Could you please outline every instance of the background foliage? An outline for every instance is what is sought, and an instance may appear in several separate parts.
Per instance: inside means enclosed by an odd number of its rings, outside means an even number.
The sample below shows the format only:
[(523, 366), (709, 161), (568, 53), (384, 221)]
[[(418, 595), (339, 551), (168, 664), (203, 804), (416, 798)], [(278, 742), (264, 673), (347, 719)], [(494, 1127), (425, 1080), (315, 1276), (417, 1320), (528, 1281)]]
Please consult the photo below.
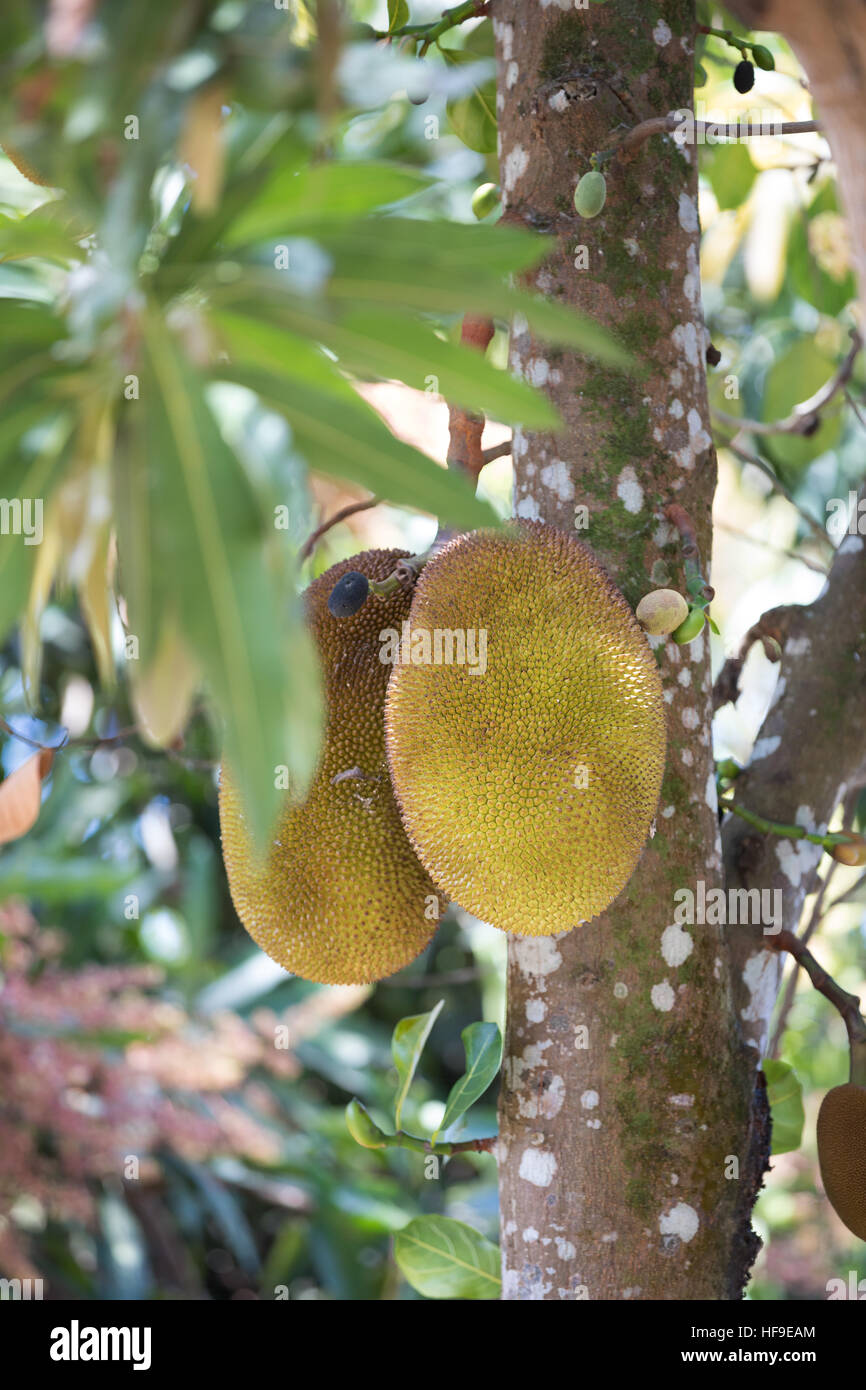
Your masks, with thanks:
[[(408, 1298), (409, 1222), (447, 1215), (496, 1240), (495, 1161), (483, 1152), (455, 1155), (429, 1176), (417, 1152), (360, 1149), (345, 1130), (344, 1105), (357, 1095), (387, 1128), (398, 1080), (389, 1049), (395, 1024), (443, 1003), (402, 1110), (404, 1129), (431, 1134), (465, 1065), (461, 1031), (480, 1020), (502, 1024), (504, 937), (454, 909), (419, 962), (375, 989), (323, 990), (289, 978), (252, 948), (232, 912), (219, 856), (215, 769), (223, 739), (238, 753), (266, 829), (274, 763), (308, 775), (317, 743), (316, 676), (297, 617), (296, 593), (312, 574), (369, 543), (424, 548), (440, 515), (462, 526), (508, 511), (508, 462), (487, 469), (480, 503), (426, 455), (442, 454), (443, 396), (508, 424), (549, 425), (549, 406), (504, 373), (506, 317), (517, 306), (551, 339), (611, 354), (598, 332), (503, 287), (503, 279), (543, 254), (536, 238), (471, 217), (472, 190), (497, 176), (488, 24), (449, 30), (423, 60), (354, 29), (338, 58), (316, 53), (314, 11), (246, 3), (44, 6), (9, 0), (0, 23), (0, 131), (52, 187), (40, 189), (0, 162), (0, 494), (46, 497), (45, 543), (32, 549), (0, 536), (0, 715), (21, 737), (69, 747), (55, 759), (35, 829), (0, 851), (0, 1112), (0, 1264), (7, 1275), (43, 1274), (53, 1297)], [(704, 308), (722, 362), (710, 372), (713, 406), (727, 415), (774, 421), (830, 378), (848, 350), (854, 282), (828, 152), (818, 136), (701, 148)], [(826, 507), (863, 477), (863, 360), (811, 435), (749, 437), (754, 463), (722, 450), (714, 570), (717, 661), (773, 602), (814, 597), (831, 554)], [(777, 1158), (757, 1218), (766, 1237), (751, 1296), (823, 1298), (826, 1280), (866, 1261), (817, 1193), (813, 1122), (821, 1093), (846, 1078), (843, 1028), (820, 997), (798, 989), (779, 1052), (805, 1083), (807, 1118), (803, 1147)], [(738, 55), (711, 38), (697, 55), (707, 80), (695, 96), (722, 119), (769, 107), (795, 120), (812, 114), (793, 55), (767, 36), (777, 63), (745, 97), (729, 81)], [(863, 987), (864, 894), (854, 872), (836, 867), (815, 953), (848, 990)], [(775, 673), (753, 652), (743, 699), (717, 719), (717, 755), (747, 759)], [(388, 503), (327, 535), (305, 563), (298, 551), (323, 514), (369, 491)], [(464, 310), (495, 312), (499, 326), (485, 361), (458, 346)], [(496, 1097), (488, 1089), (454, 1131), (460, 1139), (494, 1132)], [(356, 24), (401, 27), (401, 6), (350, 5)], [(33, 750), (13, 736), (2, 741), (2, 771), (8, 776)], [(718, 7), (704, 6), (706, 22), (736, 26)], [(417, 3), (411, 21), (436, 20), (435, 6)], [(138, 140), (123, 138), (128, 115), (139, 115)]]

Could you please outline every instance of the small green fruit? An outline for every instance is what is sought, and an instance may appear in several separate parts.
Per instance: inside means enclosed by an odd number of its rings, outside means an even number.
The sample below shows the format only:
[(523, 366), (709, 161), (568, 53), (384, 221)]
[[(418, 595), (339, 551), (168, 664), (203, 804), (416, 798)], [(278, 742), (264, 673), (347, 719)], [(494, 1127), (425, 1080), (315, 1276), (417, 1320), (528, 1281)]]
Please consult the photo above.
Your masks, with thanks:
[(775, 69), (775, 62), (773, 53), (763, 45), (752, 45), (752, 57), (756, 66), (765, 71), (771, 71)]
[(606, 201), (606, 183), (603, 174), (597, 170), (590, 170), (582, 176), (577, 185), (574, 196), (574, 205), (577, 212), (582, 218), (593, 218), (600, 213)]
[(686, 645), (696, 638), (703, 629), (705, 621), (705, 610), (698, 607), (691, 607), (685, 620), (671, 633), (673, 641), (679, 645)]
[(644, 596), (639, 602), (635, 611), (637, 620), (648, 634), (653, 636), (670, 634), (688, 618), (689, 609), (685, 598), (677, 591), (670, 589), (657, 589)]
[(481, 220), (497, 209), (500, 201), (500, 191), (498, 185), (489, 182), (478, 186), (472, 196), (471, 205), (473, 213), (477, 219)]
[(354, 1140), (363, 1147), (372, 1149), (385, 1148), (387, 1137), (374, 1122), (366, 1109), (358, 1099), (354, 1098), (346, 1106), (345, 1115), (347, 1127)]

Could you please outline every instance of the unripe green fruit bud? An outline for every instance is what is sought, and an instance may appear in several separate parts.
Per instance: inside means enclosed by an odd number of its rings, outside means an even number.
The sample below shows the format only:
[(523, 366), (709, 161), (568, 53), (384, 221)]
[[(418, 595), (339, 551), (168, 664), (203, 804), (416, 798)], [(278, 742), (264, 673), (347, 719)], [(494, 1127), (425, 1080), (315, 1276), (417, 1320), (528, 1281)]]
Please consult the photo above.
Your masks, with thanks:
[(658, 589), (644, 596), (637, 605), (636, 612), (637, 620), (649, 635), (665, 635), (671, 633), (683, 623), (688, 616), (689, 610), (686, 600), (679, 592), (671, 589)]
[(591, 170), (582, 176), (577, 185), (574, 196), (574, 205), (577, 212), (581, 217), (590, 218), (597, 216), (603, 208), (606, 198), (606, 184), (603, 174), (597, 170)]
[(843, 865), (858, 867), (866, 865), (866, 839), (852, 832), (848, 832), (849, 838), (846, 842), (834, 844), (830, 852), (832, 858)]
[(822, 1102), (817, 1119), (817, 1145), (822, 1182), (829, 1201), (844, 1224), (861, 1240), (866, 1240), (866, 1087), (851, 1082), (831, 1089)]
[(471, 205), (473, 213), (477, 219), (481, 220), (497, 209), (500, 201), (500, 194), (498, 185), (489, 182), (478, 186), (472, 196)]
[(767, 71), (771, 71), (775, 69), (775, 62), (773, 53), (763, 45), (752, 45), (752, 57), (755, 64), (761, 69)]
[(702, 608), (694, 607), (689, 610), (687, 617), (671, 634), (673, 641), (679, 645), (684, 645), (689, 643), (697, 637), (703, 629), (705, 621), (705, 612)]
[(372, 1149), (385, 1148), (387, 1136), (377, 1126), (362, 1103), (354, 1097), (346, 1106), (345, 1115), (347, 1127), (354, 1140), (363, 1147)]

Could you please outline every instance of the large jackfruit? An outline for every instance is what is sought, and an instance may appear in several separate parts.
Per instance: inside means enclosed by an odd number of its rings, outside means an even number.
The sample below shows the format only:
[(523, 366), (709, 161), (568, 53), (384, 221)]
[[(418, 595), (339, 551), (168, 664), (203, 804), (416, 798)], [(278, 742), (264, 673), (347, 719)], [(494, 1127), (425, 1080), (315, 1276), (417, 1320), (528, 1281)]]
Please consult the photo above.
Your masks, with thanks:
[(627, 602), (586, 547), (545, 523), (525, 523), (503, 532), (478, 532), (453, 539), (425, 566), (416, 588), (404, 650), (410, 659), (393, 668), (386, 704), (386, 736), (392, 779), (410, 840), (435, 881), (455, 902), (501, 929), (524, 935), (549, 935), (567, 930), (603, 911), (624, 887), (635, 868), (656, 811), (665, 759), (665, 726), (661, 682), (654, 657)]
[(832, 1088), (823, 1099), (817, 1121), (817, 1144), (822, 1182), (829, 1201), (848, 1229), (860, 1239), (866, 1242), (866, 1087), (851, 1082)]
[(288, 795), (264, 863), (255, 859), (236, 788), (225, 767), (221, 776), (220, 807), (223, 851), (233, 900), (240, 919), (257, 944), (286, 969), (305, 978), (324, 983), (366, 983), (400, 971), (426, 947), (436, 929), (440, 904), (436, 891), (416, 857), (403, 830), (388, 775), (384, 743), (383, 705), (390, 667), (381, 660), (380, 631), (400, 628), (409, 611), (411, 595), (400, 591), (383, 601), (371, 598), (354, 616), (337, 619), (328, 610), (328, 596), (341, 576), (354, 569), (377, 581), (386, 578), (406, 552), (373, 550), (339, 563), (313, 581), (306, 593), (306, 612), (322, 662), (328, 720), (322, 756), (305, 802), (297, 805)]

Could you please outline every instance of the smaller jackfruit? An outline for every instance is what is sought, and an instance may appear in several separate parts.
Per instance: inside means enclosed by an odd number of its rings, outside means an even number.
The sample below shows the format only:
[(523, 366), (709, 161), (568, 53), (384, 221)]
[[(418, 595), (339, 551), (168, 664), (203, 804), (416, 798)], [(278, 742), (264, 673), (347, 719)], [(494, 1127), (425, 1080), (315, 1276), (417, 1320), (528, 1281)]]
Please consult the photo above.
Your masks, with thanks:
[(598, 215), (604, 206), (606, 199), (606, 182), (603, 174), (599, 171), (593, 169), (583, 175), (576, 186), (574, 197), (574, 205), (577, 212), (582, 218), (592, 218)]
[(706, 622), (705, 610), (696, 606), (688, 609), (687, 614), (681, 624), (671, 632), (672, 640), (678, 645), (686, 645), (693, 641), (702, 631)]
[(399, 633), (410, 609), (411, 594), (400, 588), (383, 600), (371, 600), (351, 616), (336, 619), (329, 610), (328, 597), (349, 572), (374, 581), (386, 579), (406, 552), (371, 550), (339, 563), (313, 581), (305, 594), (306, 614), (320, 655), (328, 719), (320, 762), (305, 801), (299, 805), (288, 793), (265, 858), (255, 855), (235, 781), (223, 766), (220, 785), (222, 847), (233, 901), (241, 921), (256, 943), (284, 968), (307, 979), (330, 984), (366, 983), (395, 973), (414, 959), (431, 941), (443, 903), (412, 850), (401, 822), (388, 774), (384, 737), (384, 700), (390, 667), (384, 659), (383, 634)]
[(661, 682), (655, 659), (629, 605), (586, 546), (550, 525), (526, 521), (510, 531), (480, 531), (451, 540), (428, 561), (417, 581), (402, 661), (393, 668), (386, 704), (387, 753), (400, 809), (411, 840), (434, 881), (460, 906), (499, 928), (522, 935), (553, 935), (605, 911), (633, 873), (656, 811), (665, 760), (665, 719)]
[(685, 599), (678, 591), (670, 589), (657, 589), (642, 597), (634, 613), (638, 621), (647, 633), (654, 636), (670, 634), (683, 623), (689, 613), (688, 605)]
[(817, 1121), (817, 1144), (822, 1182), (828, 1199), (837, 1214), (851, 1232), (866, 1242), (866, 1087), (850, 1082), (831, 1089), (823, 1099)]

